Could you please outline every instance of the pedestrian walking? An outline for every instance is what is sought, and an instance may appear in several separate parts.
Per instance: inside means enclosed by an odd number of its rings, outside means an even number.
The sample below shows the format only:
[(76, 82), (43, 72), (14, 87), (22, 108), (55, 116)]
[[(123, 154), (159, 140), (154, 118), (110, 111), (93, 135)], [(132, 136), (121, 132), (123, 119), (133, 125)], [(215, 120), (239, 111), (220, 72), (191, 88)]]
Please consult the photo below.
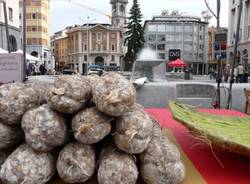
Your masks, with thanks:
[(40, 73), (41, 75), (45, 75), (47, 71), (44, 65), (45, 64), (41, 64), (39, 68)]
[(237, 80), (236, 78), (237, 81), (236, 82), (242, 83), (243, 81), (244, 68), (241, 63), (240, 63), (237, 68)]

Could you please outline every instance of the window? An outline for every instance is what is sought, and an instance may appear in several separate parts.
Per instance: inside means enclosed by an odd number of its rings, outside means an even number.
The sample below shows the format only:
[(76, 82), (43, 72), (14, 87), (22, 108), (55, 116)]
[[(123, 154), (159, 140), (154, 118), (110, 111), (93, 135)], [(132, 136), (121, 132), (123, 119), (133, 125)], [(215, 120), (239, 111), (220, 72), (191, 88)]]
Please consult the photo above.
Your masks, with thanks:
[(87, 51), (87, 45), (85, 43), (84, 48), (84, 50)]
[(166, 30), (166, 29), (165, 25), (158, 25), (157, 27), (157, 31), (160, 32), (165, 32)]
[(115, 39), (115, 33), (112, 33), (111, 36), (112, 39)]
[(164, 34), (162, 35), (157, 35), (158, 42), (165, 42), (166, 38)]
[(153, 42), (157, 41), (156, 40), (156, 35), (150, 34), (148, 36), (148, 41)]
[(157, 47), (158, 50), (165, 50), (165, 44), (158, 44)]
[(199, 58), (203, 58), (203, 54), (199, 54)]
[(148, 47), (151, 49), (156, 50), (156, 44), (148, 44)]
[(200, 39), (201, 41), (203, 37), (201, 36), (203, 35), (200, 35)]
[(97, 35), (97, 39), (100, 40), (101, 40), (101, 33), (98, 33)]
[(35, 32), (36, 31), (36, 27), (32, 27), (32, 31)]
[(175, 36), (175, 40), (178, 41), (182, 41), (183, 40), (183, 36), (180, 34), (178, 35), (177, 33)]
[(11, 21), (12, 23), (13, 19), (13, 9), (11, 8), (9, 8), (9, 21)]
[(177, 33), (178, 32), (183, 32), (183, 27), (179, 25), (176, 25), (175, 29)]
[(156, 25), (148, 25), (148, 31), (151, 32), (156, 32)]
[(111, 57), (111, 61), (115, 61), (115, 56), (113, 54)]
[(191, 44), (187, 44), (185, 45), (184, 46), (184, 50), (187, 51), (191, 51), (193, 48)]
[(172, 34), (167, 34), (166, 37), (166, 41), (174, 41), (174, 35)]
[(112, 43), (112, 51), (116, 50), (115, 49), (115, 47)]
[(36, 13), (32, 13), (32, 19), (36, 19)]
[(190, 35), (184, 35), (184, 41), (192, 41), (193, 39), (193, 38), (192, 34), (188, 34)]
[(169, 32), (174, 32), (174, 25), (167, 25), (166, 27), (166, 31)]
[(200, 27), (200, 31), (203, 31), (203, 27), (201, 25)]
[(192, 26), (191, 25), (187, 25), (184, 27), (184, 31), (187, 32), (192, 32)]
[(159, 53), (158, 56), (159, 59), (165, 59), (165, 54), (163, 53)]
[(120, 12), (124, 12), (125, 10), (125, 9), (123, 5), (121, 5), (120, 8)]
[(23, 19), (22, 18), (22, 14), (20, 12), (19, 14), (19, 20)]
[(98, 51), (102, 50), (101, 49), (101, 45), (99, 43), (98, 45)]
[(84, 61), (87, 61), (87, 55), (84, 55)]
[(104, 41), (105, 39), (106, 41), (107, 37), (106, 32), (105, 34), (104, 32), (102, 36)]

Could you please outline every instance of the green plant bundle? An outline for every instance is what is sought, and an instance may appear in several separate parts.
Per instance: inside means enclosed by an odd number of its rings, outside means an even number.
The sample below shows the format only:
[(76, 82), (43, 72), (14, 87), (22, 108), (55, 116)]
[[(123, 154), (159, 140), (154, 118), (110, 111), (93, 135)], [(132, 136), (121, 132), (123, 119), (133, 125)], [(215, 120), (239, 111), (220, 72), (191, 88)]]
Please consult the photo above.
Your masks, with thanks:
[(187, 105), (181, 104), (176, 102), (170, 101), (169, 106), (173, 114), (174, 119), (176, 119), (187, 127), (193, 135), (198, 136), (202, 140), (214, 147), (216, 147), (222, 150), (240, 154), (246, 156), (250, 156), (250, 116), (242, 117), (214, 115), (202, 112), (198, 112), (194, 107)]

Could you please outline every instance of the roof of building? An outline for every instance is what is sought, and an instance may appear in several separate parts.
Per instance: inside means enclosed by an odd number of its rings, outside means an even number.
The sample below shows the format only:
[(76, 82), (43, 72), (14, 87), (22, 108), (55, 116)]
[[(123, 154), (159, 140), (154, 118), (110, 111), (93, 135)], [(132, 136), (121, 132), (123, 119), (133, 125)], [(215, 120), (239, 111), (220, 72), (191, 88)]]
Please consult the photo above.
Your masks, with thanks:
[(204, 21), (202, 21), (200, 17), (195, 16), (183, 15), (167, 15), (169, 14), (165, 15), (153, 16), (152, 20), (147, 20), (144, 22), (144, 26), (143, 26), (145, 29), (146, 24), (151, 23), (159, 23), (164, 22), (162, 23), (170, 22), (168, 23), (173, 22), (189, 22), (203, 24), (208, 24), (208, 22)]
[(114, 27), (113, 25), (105, 23), (89, 23), (91, 24), (76, 25), (72, 27), (69, 28), (67, 32), (68, 33), (69, 33), (81, 30), (89, 29), (89, 30), (99, 26), (104, 28), (105, 29), (111, 30), (122, 31), (122, 29), (118, 27)]

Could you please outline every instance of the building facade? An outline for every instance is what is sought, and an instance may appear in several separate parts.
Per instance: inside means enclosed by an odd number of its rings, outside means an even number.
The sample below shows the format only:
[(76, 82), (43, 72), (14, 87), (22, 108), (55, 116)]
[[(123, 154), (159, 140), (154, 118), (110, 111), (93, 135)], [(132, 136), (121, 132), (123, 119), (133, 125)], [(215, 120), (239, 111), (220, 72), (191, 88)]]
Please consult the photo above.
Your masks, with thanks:
[[(7, 17), (9, 26), (9, 30), (10, 46), (11, 51), (16, 51), (21, 48), (21, 35), (19, 19), (19, 0), (6, 0)], [(5, 24), (5, 19), (4, 14), (3, 3), (0, 2), (0, 48), (7, 50), (7, 44)]]
[[(50, 0), (35, 0), (37, 1), (30, 0), (26, 0), (26, 23), (27, 41), (26, 39), (27, 45), (27, 49), (26, 47), (27, 53), (28, 53), (40, 59), (40, 64), (44, 64), (47, 70), (52, 69), (53, 69), (53, 64), (51, 61), (50, 35)], [(23, 4), (22, 0), (20, 0), (20, 20), (22, 20), (23, 16), (22, 14), (23, 10)]]
[(218, 59), (220, 59), (222, 66), (223, 69), (226, 64), (227, 60), (227, 28), (220, 28), (220, 29), (219, 33), (215, 27), (209, 27), (208, 32), (208, 60), (209, 70), (212, 68), (217, 69), (218, 61)]
[[(249, 62), (250, 42), (250, 1), (248, 0), (243, 0), (243, 7), (241, 16), (241, 20), (239, 36), (239, 42), (238, 49), (236, 55), (237, 56), (236, 61), (236, 66), (240, 63), (242, 63), (246, 70), (249, 70), (250, 60)], [(236, 33), (237, 20), (238, 16), (239, 8), (239, 0), (229, 0), (229, 16), (228, 21), (229, 19), (228, 26), (228, 47), (227, 49), (228, 61), (231, 65), (233, 61), (234, 48)]]
[(145, 21), (144, 26), (145, 41), (145, 45), (151, 48), (157, 52), (159, 58), (167, 61), (168, 63), (171, 59), (172, 51), (176, 51), (185, 62), (189, 64), (192, 69), (194, 74), (202, 74), (207, 73), (208, 67), (208, 47), (207, 43), (208, 39), (207, 33), (208, 31), (208, 23), (200, 20), (200, 18), (191, 16), (182, 16), (176, 12), (171, 14), (165, 11), (163, 11), (162, 15), (158, 16), (154, 16), (152, 20)]
[(59, 71), (61, 71), (66, 68), (72, 68), (69, 63), (68, 56), (68, 37), (66, 33), (67, 31), (67, 29), (60, 31), (55, 33), (55, 38), (54, 53), (57, 69)]
[(68, 55), (69, 63), (75, 68), (73, 69), (78, 69), (80, 73), (85, 73), (87, 69), (87, 66), (91, 65), (95, 65), (120, 66), (121, 60), (122, 55), (123, 57), (122, 40), (121, 42), (122, 36), (122, 29), (113, 26), (109, 24), (99, 24), (85, 24), (81, 26), (76, 26), (69, 29), (67, 33), (68, 37)]

